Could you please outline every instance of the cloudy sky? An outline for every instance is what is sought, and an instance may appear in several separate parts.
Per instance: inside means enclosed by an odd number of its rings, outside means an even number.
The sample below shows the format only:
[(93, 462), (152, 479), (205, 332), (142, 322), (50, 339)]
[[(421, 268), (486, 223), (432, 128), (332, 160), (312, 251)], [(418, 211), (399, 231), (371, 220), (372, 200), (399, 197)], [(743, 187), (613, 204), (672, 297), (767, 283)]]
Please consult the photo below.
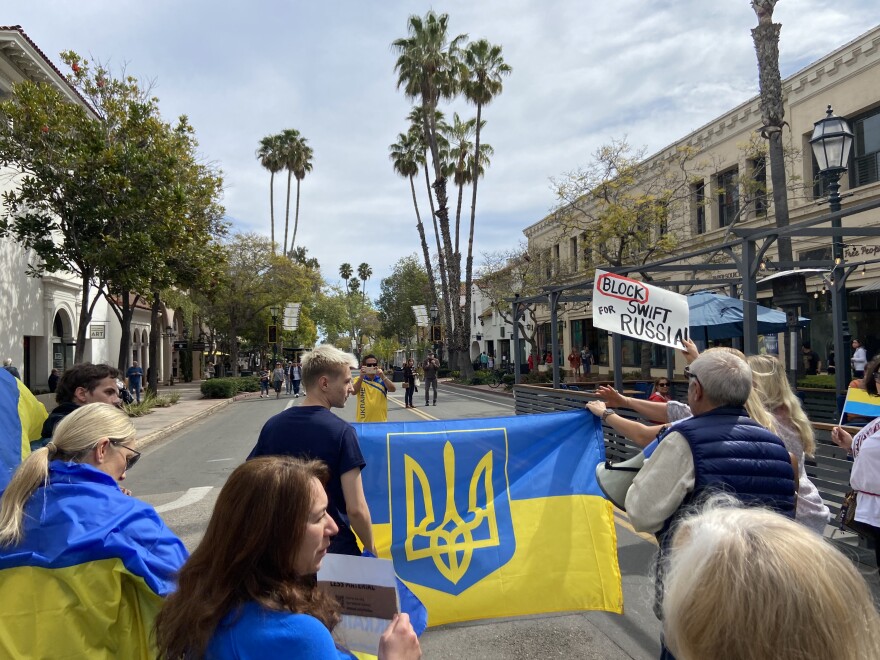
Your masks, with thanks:
[[(750, 30), (757, 22), (748, 0), (618, 0), (614, 2), (545, 0), (478, 0), (435, 2), (391, 0), (280, 1), (130, 0), (6, 0), (0, 10), (0, 25), (19, 25), (57, 65), (59, 52), (68, 48), (126, 70), (144, 81), (152, 81), (167, 120), (186, 113), (198, 132), (203, 157), (223, 169), (226, 185), (224, 204), (234, 230), (269, 233), (269, 176), (253, 156), (262, 136), (296, 127), (314, 149), (314, 170), (303, 180), (298, 241), (319, 259), (326, 279), (337, 281), (339, 264), (368, 262), (375, 272), (367, 293), (377, 298), (380, 280), (400, 257), (420, 250), (408, 182), (394, 175), (387, 154), (398, 133), (405, 130), (410, 103), (397, 89), (391, 41), (406, 36), (407, 17), (433, 10), (450, 14), (450, 32), (503, 45), (504, 60), (514, 68), (501, 96), (485, 109), (483, 139), (496, 149), (492, 165), (480, 183), (475, 238), (476, 264), (483, 252), (515, 247), (524, 228), (541, 218), (555, 203), (548, 179), (587, 163), (597, 146), (626, 135), (632, 145), (655, 151), (757, 94), (757, 70)], [(781, 68), (785, 77), (870, 29), (876, 20), (876, 0), (780, 0), (774, 18), (782, 23)], [(284, 178), (275, 195), (283, 230)], [(476, 111), (459, 102), (445, 109), (469, 117)]]

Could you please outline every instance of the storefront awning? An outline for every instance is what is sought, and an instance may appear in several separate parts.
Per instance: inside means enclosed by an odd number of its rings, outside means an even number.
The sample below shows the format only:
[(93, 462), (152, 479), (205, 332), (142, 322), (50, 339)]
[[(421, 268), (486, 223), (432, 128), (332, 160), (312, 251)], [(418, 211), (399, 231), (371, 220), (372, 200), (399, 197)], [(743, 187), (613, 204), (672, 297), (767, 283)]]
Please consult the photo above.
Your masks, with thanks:
[(860, 294), (867, 293), (871, 293), (880, 292), (880, 279), (852, 291), (852, 293)]

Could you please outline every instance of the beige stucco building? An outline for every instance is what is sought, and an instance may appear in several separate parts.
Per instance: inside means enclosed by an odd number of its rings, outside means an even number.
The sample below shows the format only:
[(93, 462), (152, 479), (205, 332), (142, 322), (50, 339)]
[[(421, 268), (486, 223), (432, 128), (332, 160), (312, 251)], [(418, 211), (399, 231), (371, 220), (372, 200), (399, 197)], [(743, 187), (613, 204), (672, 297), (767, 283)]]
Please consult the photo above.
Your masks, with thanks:
[[(790, 221), (794, 223), (827, 213), (826, 195), (809, 144), (815, 122), (825, 117), (827, 105), (833, 106), (834, 114), (846, 118), (855, 136), (848, 170), (840, 181), (844, 207), (880, 198), (880, 25), (784, 80), (785, 118), (784, 142), (787, 147)], [(690, 150), (687, 193), (672, 207), (665, 230), (675, 234), (678, 254), (731, 238), (730, 227), (762, 227), (774, 224), (769, 175), (759, 134), (762, 124), (758, 97), (754, 97), (649, 157), (644, 170), (652, 176), (675, 162), (684, 149)], [(585, 280), (595, 267), (604, 265), (594, 245), (585, 244), (583, 234), (562, 224), (551, 214), (525, 229), (530, 254), (538, 256), (542, 268), (557, 281)], [(880, 351), (880, 294), (857, 290), (875, 282), (880, 291), (880, 264), (869, 264), (852, 275), (847, 282), (850, 327), (853, 337), (860, 337), (871, 355)], [(561, 357), (574, 347), (589, 343), (603, 368), (612, 366), (607, 333), (592, 327), (592, 309), (560, 309)], [(830, 300), (824, 291), (821, 273), (807, 279), (809, 305), (802, 311), (813, 321), (805, 334), (824, 363), (832, 342)], [(794, 260), (830, 259), (832, 238), (793, 238)], [(854, 263), (880, 257), (880, 241), (876, 238), (845, 238), (845, 260)], [(843, 226), (877, 226), (880, 222), (880, 208), (844, 218)], [(550, 350), (549, 311), (546, 306), (537, 308), (537, 323), (542, 324), (539, 351)], [(625, 370), (640, 366), (640, 353), (635, 341), (626, 340), (621, 360)], [(665, 367), (666, 350), (657, 346), (651, 365), (658, 369)], [(761, 303), (772, 305), (771, 292), (759, 292)], [(776, 257), (775, 246), (767, 253), (769, 272)], [(689, 275), (662, 273), (656, 279), (675, 279)], [(692, 287), (680, 288), (682, 293), (701, 289), (698, 276)], [(735, 267), (730, 269), (731, 281), (736, 278)]]

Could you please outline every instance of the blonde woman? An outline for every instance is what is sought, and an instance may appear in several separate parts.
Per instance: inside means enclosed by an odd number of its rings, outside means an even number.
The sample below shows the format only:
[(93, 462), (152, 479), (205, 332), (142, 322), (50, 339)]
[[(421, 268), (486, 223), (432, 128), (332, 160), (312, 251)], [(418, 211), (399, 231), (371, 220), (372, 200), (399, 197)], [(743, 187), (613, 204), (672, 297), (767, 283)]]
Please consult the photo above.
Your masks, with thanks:
[(152, 507), (128, 495), (119, 484), (141, 456), (135, 446), (135, 429), (126, 414), (108, 403), (90, 403), (77, 408), (56, 425), (51, 442), (34, 452), (18, 467), (0, 502), (0, 646), (0, 657), (44, 657), (143, 658), (155, 655), (148, 634), (165, 596), (174, 589), (174, 576), (188, 555), (182, 543), (164, 524)]
[(831, 516), (830, 511), (823, 501), (816, 487), (807, 476), (804, 463), (805, 456), (812, 457), (815, 452), (816, 443), (812, 426), (801, 406), (800, 401), (790, 387), (784, 368), (776, 357), (769, 355), (755, 355), (747, 357), (753, 376), (753, 390), (768, 412), (773, 415), (775, 426), (774, 432), (780, 437), (788, 450), (796, 457), (799, 467), (799, 484), (796, 520), (821, 535)]
[(678, 660), (702, 660), (713, 658), (732, 660), (831, 658), (838, 660), (860, 660), (880, 657), (880, 620), (866, 582), (847, 557), (796, 522), (765, 509), (744, 508), (721, 497), (712, 499), (703, 512), (684, 520), (676, 527), (665, 571), (663, 609), (665, 643)]

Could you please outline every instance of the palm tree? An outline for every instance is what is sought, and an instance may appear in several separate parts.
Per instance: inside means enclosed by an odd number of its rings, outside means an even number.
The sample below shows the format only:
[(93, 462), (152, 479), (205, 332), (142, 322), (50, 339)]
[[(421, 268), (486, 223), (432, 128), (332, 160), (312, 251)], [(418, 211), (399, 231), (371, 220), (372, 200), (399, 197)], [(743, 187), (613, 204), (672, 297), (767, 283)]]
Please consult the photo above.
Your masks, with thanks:
[(420, 165), (424, 163), (425, 151), (422, 138), (411, 129), (408, 133), (399, 133), (397, 142), (389, 146), (389, 155), (395, 172), (399, 175), (409, 179), (417, 221), (417, 227), (423, 251), (423, 255), (431, 289), (431, 303), (437, 302), (435, 277), (431, 260), (424, 227), (420, 215), (414, 181), (415, 176), (419, 173)]
[(293, 174), (297, 181), (295, 219), (294, 231), (291, 241), (291, 249), (295, 244), (298, 226), (300, 203), (300, 192), (301, 182), (307, 173), (312, 171), (312, 166), (313, 150), (307, 144), (306, 138), (301, 137), (298, 142), (292, 162), (292, 166)]
[(349, 281), (353, 274), (353, 270), (351, 264), (347, 263), (342, 263), (339, 270), (340, 277), (345, 281), (346, 285), (346, 290), (349, 291)]
[[(478, 181), (480, 174), (483, 155), (480, 145), (480, 134), (482, 126), (482, 108), (503, 91), (502, 78), (510, 74), (513, 69), (503, 61), (501, 46), (492, 44), (483, 38), (468, 45), (464, 53), (464, 63), (467, 78), (463, 81), (463, 90), (465, 97), (477, 106), (475, 141), (475, 156), (473, 162), (472, 189), (472, 200), (465, 282), (465, 310), (470, 309), (473, 274), (473, 243)], [(463, 331), (469, 336), (470, 317), (466, 317), (467, 329)]]
[[(446, 253), (441, 244), (441, 236), (434, 204), (428, 168), (428, 160), (426, 155), (430, 148), (424, 128), (426, 122), (425, 117), (425, 111), (423, 106), (415, 106), (409, 114), (408, 119), (411, 123), (409, 132), (418, 142), (421, 156), (420, 161), (423, 167), (426, 187), (430, 206), (438, 257), (443, 305), (441, 306), (443, 322), (448, 329), (453, 327), (450, 301), (452, 300), (449, 289), (450, 273), (447, 267), (447, 260)], [(441, 111), (435, 109), (433, 120), (438, 131), (436, 138), (441, 159), (445, 162), (448, 145), (444, 134), (449, 130)]]
[[(393, 41), (392, 47), (399, 55), (394, 67), (398, 75), (397, 88), (403, 88), (407, 97), (418, 100), (422, 107), (422, 128), (431, 152), (435, 178), (433, 185), (437, 201), (437, 214), (447, 259), (451, 259), (453, 254), (448, 215), (446, 185), (441, 166), (442, 162), (437, 139), (436, 111), (439, 100), (453, 98), (459, 89), (460, 49), (467, 36), (462, 34), (448, 39), (448, 15), (429, 11), (424, 18), (414, 15), (410, 16), (408, 22), (409, 37)], [(455, 274), (455, 263), (449, 265), (448, 285), (458, 289), (460, 279)], [(451, 318), (450, 296), (444, 295), (447, 318)], [(455, 351), (460, 352), (460, 342), (453, 342)], [(457, 289), (454, 293), (456, 304), (459, 298)]]
[(285, 218), (284, 240), (282, 248), (282, 254), (287, 255), (288, 251), (287, 245), (289, 221), (289, 211), (291, 184), (291, 180), (293, 172), (292, 162), (297, 143), (301, 136), (299, 132), (295, 129), (284, 129), (279, 136), (280, 140), (280, 157), (287, 172), (287, 186), (286, 195)]
[(275, 250), (274, 213), (274, 175), (284, 168), (283, 161), (281, 156), (282, 148), (281, 135), (270, 135), (261, 139), (259, 148), (256, 152), (256, 156), (260, 162), (261, 166), (270, 171), (270, 218), (272, 250), (274, 255)]
[(366, 282), (371, 276), (373, 272), (371, 268), (368, 263), (363, 262), (358, 267), (358, 277), (363, 284), (362, 289), (363, 301), (366, 302)]

